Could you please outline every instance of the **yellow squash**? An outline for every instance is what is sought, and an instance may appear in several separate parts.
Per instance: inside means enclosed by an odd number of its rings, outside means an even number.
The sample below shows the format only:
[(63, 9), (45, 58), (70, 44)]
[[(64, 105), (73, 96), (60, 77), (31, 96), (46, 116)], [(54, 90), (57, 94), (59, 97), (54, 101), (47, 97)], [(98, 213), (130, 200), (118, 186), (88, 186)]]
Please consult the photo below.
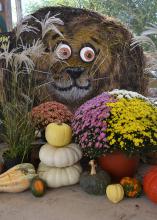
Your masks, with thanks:
[(111, 202), (116, 203), (120, 202), (124, 197), (124, 192), (123, 187), (119, 184), (110, 184), (112, 185), (108, 185), (106, 189), (106, 193), (107, 197)]
[(46, 127), (45, 136), (45, 137), (48, 143), (53, 146), (56, 147), (62, 147), (69, 144), (71, 142), (72, 138), (72, 130), (70, 126), (64, 123), (51, 123)]
[(0, 175), (0, 192), (13, 192), (11, 193), (21, 192), (29, 188), (30, 184), (30, 181), (37, 175), (36, 173), (33, 165), (28, 163), (24, 163), (15, 166), (4, 173)]

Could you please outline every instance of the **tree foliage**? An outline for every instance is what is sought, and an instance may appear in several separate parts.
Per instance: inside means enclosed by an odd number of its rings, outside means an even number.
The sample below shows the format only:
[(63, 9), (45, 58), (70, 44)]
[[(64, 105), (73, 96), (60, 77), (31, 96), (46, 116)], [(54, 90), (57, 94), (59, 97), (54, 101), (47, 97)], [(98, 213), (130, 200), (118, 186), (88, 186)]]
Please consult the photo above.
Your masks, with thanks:
[(31, 13), (41, 7), (48, 6), (61, 5), (72, 6), (76, 7), (92, 9), (109, 16), (113, 16), (115, 17), (125, 24), (131, 29), (132, 29), (134, 33), (138, 35), (139, 34), (144, 30), (149, 23), (156, 23), (157, 19), (157, 0), (104, 0), (27, 0), (25, 4), (25, 11), (24, 9), (25, 14)]

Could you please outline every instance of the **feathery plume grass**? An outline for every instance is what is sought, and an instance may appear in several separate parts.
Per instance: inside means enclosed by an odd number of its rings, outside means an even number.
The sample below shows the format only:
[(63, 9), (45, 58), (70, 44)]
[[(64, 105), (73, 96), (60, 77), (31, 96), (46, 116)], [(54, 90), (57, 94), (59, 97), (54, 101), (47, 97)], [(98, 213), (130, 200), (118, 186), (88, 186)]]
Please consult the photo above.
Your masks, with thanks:
[(64, 25), (64, 22), (60, 19), (55, 16), (58, 16), (58, 14), (50, 17), (50, 12), (48, 12), (45, 17), (45, 18), (40, 21), (40, 20), (34, 17), (35, 21), (41, 25), (42, 31), (42, 39), (44, 38), (46, 34), (50, 31), (54, 31), (55, 32), (61, 36), (63, 37), (62, 33), (61, 33), (55, 25), (55, 24), (60, 25)]
[(29, 18), (30, 20), (32, 17), (31, 15), (29, 16), (24, 17), (19, 23), (18, 22), (15, 28), (16, 41), (17, 41), (19, 40), (22, 33), (27, 32), (33, 32), (34, 34), (38, 34), (36, 33), (40, 30), (36, 27), (32, 27), (34, 26), (28, 25)]
[[(41, 39), (51, 30), (63, 36), (54, 24), (63, 25), (63, 23), (60, 19), (55, 16), (50, 17), (50, 13), (48, 13), (43, 20), (39, 20), (33, 16), (28, 16), (21, 21), (15, 28), (16, 48), (11, 50), (9, 44), (3, 48), (3, 52), (0, 53), (0, 60), (2, 63), (2, 71), (4, 79), (2, 84), (2, 94), (1, 107), (2, 119), (1, 121), (4, 128), (3, 132), (1, 134), (2, 140), (8, 144), (9, 150), (6, 155), (9, 158), (22, 157), (22, 161), (25, 156), (29, 154), (35, 137), (35, 131), (32, 125), (32, 121), (31, 116), (29, 113), (33, 107), (33, 105), (37, 87), (36, 82), (36, 72), (43, 72), (38, 69), (38, 62), (42, 56), (44, 60), (45, 48), (42, 40), (34, 40), (30, 45), (23, 42), (21, 34), (25, 32), (31, 32), (35, 34), (39, 33), (39, 29), (28, 24), (30, 20), (33, 17), (34, 20), (41, 25), (42, 35)], [(50, 68), (57, 60), (52, 52), (51, 56)], [(45, 74), (49, 74), (48, 70)]]
[(157, 35), (157, 25), (155, 24), (150, 24), (149, 28), (148, 26), (146, 30), (142, 32), (141, 36), (135, 36), (137, 37), (133, 38), (133, 41), (131, 45), (133, 48), (137, 46), (137, 45), (141, 45), (140, 46), (144, 44), (146, 44), (150, 46), (152, 48), (150, 49), (157, 50), (156, 44), (154, 42), (149, 36), (152, 35)]
[(146, 30), (142, 32), (142, 35), (147, 36), (148, 35), (153, 35), (151, 34), (156, 35), (157, 35), (157, 24), (150, 24), (149, 28), (148, 26)]
[(156, 46), (152, 39), (150, 37), (143, 35), (139, 36), (137, 36), (133, 38), (133, 43), (132, 41), (131, 46), (132, 48), (130, 49), (133, 49), (137, 46), (139, 45), (140, 46), (144, 44), (150, 45), (153, 50), (157, 49), (156, 48)]

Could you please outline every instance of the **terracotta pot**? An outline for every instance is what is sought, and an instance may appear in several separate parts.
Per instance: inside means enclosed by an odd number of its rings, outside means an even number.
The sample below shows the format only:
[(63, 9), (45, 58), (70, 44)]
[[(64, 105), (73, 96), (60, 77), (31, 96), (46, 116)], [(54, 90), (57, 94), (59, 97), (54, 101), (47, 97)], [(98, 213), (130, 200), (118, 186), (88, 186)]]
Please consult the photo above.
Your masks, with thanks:
[(135, 155), (136, 156), (129, 157), (122, 152), (115, 152), (111, 153), (104, 155), (99, 158), (98, 157), (98, 162), (101, 168), (108, 172), (111, 176), (113, 180), (118, 181), (123, 177), (130, 177), (134, 176), (134, 175), (137, 170), (139, 164), (139, 160), (140, 160), (139, 156)]

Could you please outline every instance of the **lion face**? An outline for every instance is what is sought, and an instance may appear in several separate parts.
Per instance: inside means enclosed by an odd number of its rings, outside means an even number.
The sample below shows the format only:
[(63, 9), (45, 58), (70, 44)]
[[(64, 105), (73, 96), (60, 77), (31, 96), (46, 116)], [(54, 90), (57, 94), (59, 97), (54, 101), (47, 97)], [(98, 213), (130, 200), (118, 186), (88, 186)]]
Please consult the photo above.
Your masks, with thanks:
[[(86, 27), (81, 25), (76, 28), (71, 24), (67, 26), (66, 25), (59, 30), (63, 33), (64, 38), (54, 33), (49, 34), (45, 40), (46, 49), (48, 53), (53, 52), (56, 58), (57, 62), (51, 66), (50, 70), (51, 74), (47, 78), (48, 82), (53, 82), (48, 84), (48, 89), (49, 93), (56, 97), (60, 100), (66, 102), (71, 103), (82, 102), (87, 99), (91, 97), (93, 93), (97, 94), (100, 89), (102, 84), (102, 79), (105, 84), (109, 77), (108, 70), (112, 62), (111, 55), (106, 43), (102, 47), (102, 44), (99, 38), (92, 34), (100, 31), (98, 25), (92, 25), (94, 24), (88, 26), (88, 32)], [(71, 30), (69, 31), (69, 26), (71, 26)]]

